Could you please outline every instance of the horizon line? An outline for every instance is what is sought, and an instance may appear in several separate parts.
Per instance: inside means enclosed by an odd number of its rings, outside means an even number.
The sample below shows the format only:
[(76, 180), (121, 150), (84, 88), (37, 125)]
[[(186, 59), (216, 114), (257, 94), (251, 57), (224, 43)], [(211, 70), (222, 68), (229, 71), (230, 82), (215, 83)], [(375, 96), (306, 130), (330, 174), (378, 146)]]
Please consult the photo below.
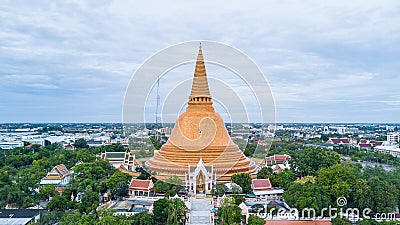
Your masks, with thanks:
[[(328, 122), (322, 122), (324, 121), (318, 122), (293, 122), (295, 121), (287, 122), (276, 122), (272, 123), (264, 122), (266, 123), (253, 121), (254, 122), (232, 122), (232, 124), (244, 124), (242, 123), (249, 124), (301, 124), (396, 124), (400, 125), (400, 122), (332, 122), (334, 121)], [(157, 122), (151, 122), (147, 123), (141, 122), (128, 123), (118, 122), (99, 122), (101, 121), (93, 122), (78, 121), (72, 122), (56, 122), (52, 121), (44, 122), (30, 122), (24, 121), (26, 122), (0, 122), (0, 124), (100, 124), (150, 124), (154, 124)], [(162, 124), (173, 124), (177, 122), (175, 122), (165, 122)], [(230, 124), (228, 123), (223, 123), (226, 124)]]

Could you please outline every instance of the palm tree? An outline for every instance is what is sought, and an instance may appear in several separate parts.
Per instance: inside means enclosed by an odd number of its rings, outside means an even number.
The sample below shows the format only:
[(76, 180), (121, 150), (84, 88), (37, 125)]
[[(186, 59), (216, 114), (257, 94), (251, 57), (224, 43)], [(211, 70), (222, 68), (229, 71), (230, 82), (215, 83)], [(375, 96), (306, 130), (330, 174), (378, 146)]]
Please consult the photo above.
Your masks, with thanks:
[(175, 198), (171, 200), (169, 210), (168, 220), (167, 224), (176, 225), (178, 225), (185, 224), (186, 220), (186, 209), (187, 209), (185, 204), (181, 199)]

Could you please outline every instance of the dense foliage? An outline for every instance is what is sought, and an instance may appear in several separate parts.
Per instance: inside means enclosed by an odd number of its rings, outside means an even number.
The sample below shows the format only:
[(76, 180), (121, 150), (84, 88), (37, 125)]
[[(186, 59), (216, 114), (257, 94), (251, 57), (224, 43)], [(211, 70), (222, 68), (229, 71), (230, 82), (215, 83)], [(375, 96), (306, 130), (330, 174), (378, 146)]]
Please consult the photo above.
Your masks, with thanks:
[(161, 225), (169, 224), (174, 225), (185, 224), (186, 219), (187, 221), (186, 215), (186, 211), (187, 209), (185, 204), (182, 200), (177, 198), (175, 199), (169, 199), (163, 198), (154, 202), (153, 209), (153, 217), (156, 224)]
[(217, 217), (216, 224), (221, 225), (238, 225), (241, 223), (242, 219), (241, 209), (235, 204), (234, 205), (234, 200), (229, 198), (225, 198), (222, 202), (220, 207), (218, 208), (217, 213)]
[[(96, 159), (96, 154), (106, 150), (115, 151), (125, 151), (124, 147), (119, 144), (94, 148), (79, 148), (73, 151), (67, 151), (53, 144), (45, 147), (35, 145), (16, 148), (11, 150), (2, 150), (0, 157), (0, 208), (4, 208), (8, 203), (20, 208), (27, 208), (45, 202), (49, 211), (48, 215), (44, 216), (40, 224), (109, 224), (141, 224), (145, 225), (162, 224), (179, 224), (185, 220), (186, 210), (185, 205), (179, 200), (170, 200), (164, 199), (154, 202), (154, 216), (147, 213), (140, 213), (131, 217), (113, 216), (111, 210), (98, 210), (102, 195), (110, 190), (112, 199), (117, 199), (126, 195), (129, 181), (131, 176), (114, 169), (108, 162)], [(296, 143), (281, 143), (274, 143), (269, 154), (288, 154), (292, 157), (290, 161), (291, 168), (275, 174), (271, 169), (265, 168), (261, 169), (257, 175), (258, 178), (269, 178), (273, 187), (280, 187), (285, 189), (284, 198), (288, 205), (300, 209), (314, 207), (319, 215), (322, 209), (329, 206), (338, 207), (336, 200), (340, 197), (345, 197), (348, 203), (342, 208), (355, 207), (361, 209), (368, 208), (372, 210), (371, 214), (394, 212), (398, 208), (400, 196), (397, 190), (400, 189), (400, 168), (388, 172), (381, 167), (361, 167), (356, 161), (363, 160), (400, 165), (399, 160), (387, 154), (359, 150), (342, 146), (337, 146), (332, 150), (314, 147), (304, 147)], [(240, 187), (232, 186), (233, 197), (217, 210), (218, 224), (238, 224), (242, 219), (240, 210), (237, 206), (243, 201), (243, 197), (240, 193), (246, 194), (251, 193), (251, 180), (249, 174), (234, 174), (231, 180)], [(63, 164), (74, 170), (74, 177), (70, 182), (70, 186), (60, 195), (55, 190), (55, 186), (48, 185), (38, 186), (39, 181), (57, 164)], [(180, 180), (175, 177), (169, 177), (167, 182), (155, 181), (155, 191), (173, 197), (182, 187)], [(227, 190), (225, 185), (216, 184), (212, 193), (222, 196)], [(147, 172), (139, 169), (142, 179), (155, 178)], [(249, 217), (249, 224), (262, 224), (258, 218)], [(348, 224), (347, 220), (335, 219), (332, 224)], [(372, 220), (365, 220), (356, 224), (377, 224)], [(73, 200), (79, 193), (82, 197), (81, 203)], [(343, 159), (342, 155), (347, 155), (354, 161)], [(78, 147), (88, 147), (82, 140)], [(248, 151), (252, 150), (253, 145), (249, 145)]]
[(250, 215), (248, 219), (248, 225), (263, 225), (265, 224), (265, 220), (255, 215)]
[(238, 185), (242, 188), (242, 192), (245, 193), (250, 193), (251, 191), (251, 179), (249, 174), (245, 173), (240, 173), (238, 174), (234, 174), (232, 177), (232, 182)]
[[(314, 207), (319, 214), (321, 209), (330, 205), (336, 207), (338, 197), (345, 197), (348, 204), (342, 207), (350, 207), (357, 208), (361, 210), (368, 208), (372, 210), (371, 214), (393, 212), (397, 209), (399, 201), (399, 195), (396, 191), (400, 186), (400, 169), (396, 169), (392, 171), (386, 171), (381, 167), (368, 167), (363, 168), (358, 164), (346, 162), (342, 162), (336, 159), (335, 153), (317, 153), (306, 148), (303, 153), (296, 153), (293, 161), (296, 166), (293, 170), (297, 173), (298, 178), (288, 186), (284, 194), (285, 201), (291, 206), (295, 207), (299, 209)], [(319, 157), (321, 166), (316, 162), (314, 162), (309, 158), (312, 151), (317, 158)], [(300, 179), (303, 174), (314, 175), (304, 177)], [(259, 176), (267, 176), (265, 171)]]

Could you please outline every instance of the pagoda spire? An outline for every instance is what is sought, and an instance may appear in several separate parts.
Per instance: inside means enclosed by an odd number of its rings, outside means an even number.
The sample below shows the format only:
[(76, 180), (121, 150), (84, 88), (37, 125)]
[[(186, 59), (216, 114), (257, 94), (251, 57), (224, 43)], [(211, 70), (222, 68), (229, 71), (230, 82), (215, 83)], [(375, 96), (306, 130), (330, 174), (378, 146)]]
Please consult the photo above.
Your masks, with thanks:
[(212, 105), (212, 103), (211, 99), (212, 99), (209, 89), (206, 71), (202, 50), (201, 43), (200, 43), (196, 64), (194, 75), (191, 92), (189, 98), (189, 105)]

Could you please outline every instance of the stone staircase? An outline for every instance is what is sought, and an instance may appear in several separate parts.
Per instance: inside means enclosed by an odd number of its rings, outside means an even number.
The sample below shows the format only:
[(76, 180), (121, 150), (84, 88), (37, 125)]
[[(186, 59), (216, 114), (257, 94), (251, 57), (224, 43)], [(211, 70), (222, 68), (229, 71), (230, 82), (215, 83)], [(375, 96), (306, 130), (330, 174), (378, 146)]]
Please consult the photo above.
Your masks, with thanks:
[(190, 217), (190, 221), (189, 225), (212, 225), (211, 220), (211, 212), (212, 206), (210, 202), (210, 199), (204, 198), (200, 198), (202, 199), (193, 199), (191, 204)]

